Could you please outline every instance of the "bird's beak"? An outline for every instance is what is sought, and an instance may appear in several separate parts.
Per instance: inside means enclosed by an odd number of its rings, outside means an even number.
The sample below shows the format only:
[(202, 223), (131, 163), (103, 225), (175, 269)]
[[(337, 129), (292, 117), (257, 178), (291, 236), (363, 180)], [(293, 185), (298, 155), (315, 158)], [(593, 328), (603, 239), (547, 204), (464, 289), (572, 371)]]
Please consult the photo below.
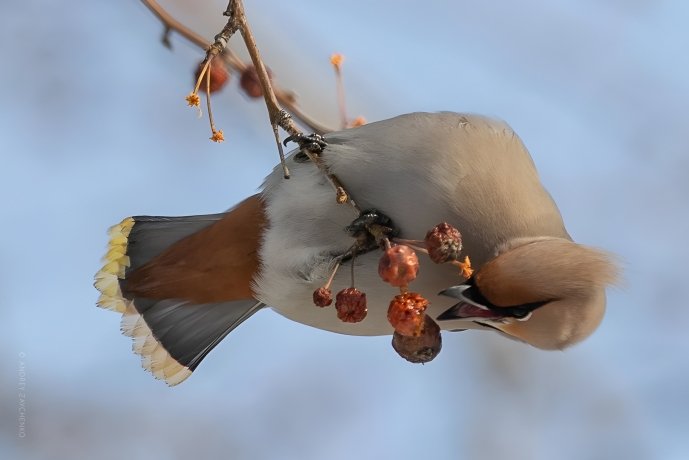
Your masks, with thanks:
[(487, 306), (477, 301), (470, 298), (473, 286), (465, 284), (451, 287), (440, 292), (439, 295), (441, 295), (457, 299), (460, 301), (437, 317), (438, 321), (449, 320), (460, 320), (471, 321), (479, 319), (492, 319), (496, 317), (492, 310)]
[(533, 310), (539, 307), (546, 302), (541, 302), (511, 307), (499, 307), (494, 305), (483, 296), (472, 282), (469, 280), (470, 283), (451, 287), (440, 292), (439, 294), (460, 300), (460, 301), (437, 317), (438, 321), (456, 320), (471, 321), (490, 321), (503, 322), (509, 318), (520, 321), (525, 321), (529, 319)]

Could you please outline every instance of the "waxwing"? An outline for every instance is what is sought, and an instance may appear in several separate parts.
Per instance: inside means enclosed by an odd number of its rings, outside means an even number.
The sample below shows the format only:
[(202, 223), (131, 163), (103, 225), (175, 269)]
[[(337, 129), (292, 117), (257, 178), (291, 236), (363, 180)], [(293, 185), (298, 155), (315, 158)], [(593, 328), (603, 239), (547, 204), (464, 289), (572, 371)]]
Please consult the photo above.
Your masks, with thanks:
[[(445, 331), (473, 329), (492, 331), (543, 349), (563, 349), (588, 337), (601, 322), (605, 308), (605, 288), (616, 280), (617, 268), (606, 253), (572, 242), (557, 207), (541, 183), (529, 153), (513, 130), (504, 122), (476, 115), (451, 113), (414, 113), (326, 135), (320, 160), (338, 177), (361, 209), (374, 209), (391, 220), (400, 238), (419, 239), (437, 223), (446, 222), (462, 231), (463, 253), (470, 256), (475, 272), (467, 281), (461, 278), (456, 270), (420, 257), (420, 269), (412, 288), (431, 302), (426, 313)], [(342, 263), (353, 264), (357, 288), (367, 294), (368, 315), (358, 324), (340, 321), (331, 309), (313, 306), (313, 292), (327, 281), (337, 260), (353, 246), (352, 234), (346, 230), (359, 215), (352, 207), (336, 203), (331, 186), (316, 166), (295, 151), (286, 159), (292, 178), (286, 180), (278, 167), (266, 179), (261, 191), (223, 214), (180, 217), (130, 217), (111, 228), (109, 249), (94, 284), (101, 293), (97, 305), (122, 313), (122, 333), (133, 338), (133, 350), (141, 355), (144, 367), (172, 386), (188, 378), (208, 352), (236, 327), (266, 306), (294, 321), (333, 332), (352, 335), (390, 335), (393, 331), (386, 314), (390, 300), (400, 290), (382, 282), (377, 273), (380, 253), (372, 250)], [(350, 286), (350, 270), (339, 270), (331, 285), (336, 290)]]

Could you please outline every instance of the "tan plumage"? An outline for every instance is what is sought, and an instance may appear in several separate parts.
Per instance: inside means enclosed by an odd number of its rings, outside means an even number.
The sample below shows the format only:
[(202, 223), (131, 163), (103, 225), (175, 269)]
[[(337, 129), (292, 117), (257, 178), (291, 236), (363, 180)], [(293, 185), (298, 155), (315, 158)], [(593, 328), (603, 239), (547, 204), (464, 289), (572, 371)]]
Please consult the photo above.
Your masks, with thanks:
[[(393, 220), (403, 238), (420, 238), (433, 226), (445, 220), (463, 233), (464, 253), (471, 257), (476, 273), (466, 284), (447, 289), (461, 282), (455, 269), (422, 258), (419, 276), (410, 287), (431, 301), (427, 311), (445, 331), (470, 329), (493, 330), (544, 349), (560, 349), (584, 339), (599, 325), (605, 309), (605, 288), (615, 280), (616, 268), (607, 254), (572, 242), (555, 203), (541, 183), (531, 157), (518, 136), (505, 123), (476, 115), (448, 113), (414, 113), (327, 135), (321, 160), (346, 186), (361, 208), (376, 208)], [(385, 315), (389, 301), (399, 291), (377, 278), (378, 252), (359, 255), (355, 260), (356, 286), (368, 295), (368, 317), (356, 325), (339, 321), (332, 309), (312, 306), (312, 292), (327, 280), (338, 256), (348, 250), (354, 241), (344, 229), (358, 215), (349, 207), (336, 204), (331, 188), (315, 165), (295, 160), (294, 154), (287, 159), (293, 178), (284, 181), (279, 167), (266, 179), (262, 192), (225, 214), (176, 218), (131, 217), (115, 228), (103, 270), (97, 275), (96, 287), (103, 293), (98, 305), (124, 313), (123, 331), (134, 338), (134, 350), (142, 356), (145, 367), (170, 384), (180, 383), (224, 336), (265, 305), (295, 321), (334, 332), (355, 335), (383, 335), (393, 333)], [(350, 286), (349, 270), (344, 269), (333, 280), (333, 292)]]
[(502, 253), (484, 265), (475, 275), (475, 283), (482, 294), (495, 306), (506, 307), (544, 301), (548, 302), (535, 310), (527, 321), (515, 321), (504, 324), (494, 324), (497, 328), (509, 335), (543, 349), (561, 349), (578, 342), (589, 336), (599, 326), (605, 311), (605, 288), (617, 280), (618, 271), (610, 256), (601, 251), (586, 247), (564, 239), (541, 239), (516, 246)]

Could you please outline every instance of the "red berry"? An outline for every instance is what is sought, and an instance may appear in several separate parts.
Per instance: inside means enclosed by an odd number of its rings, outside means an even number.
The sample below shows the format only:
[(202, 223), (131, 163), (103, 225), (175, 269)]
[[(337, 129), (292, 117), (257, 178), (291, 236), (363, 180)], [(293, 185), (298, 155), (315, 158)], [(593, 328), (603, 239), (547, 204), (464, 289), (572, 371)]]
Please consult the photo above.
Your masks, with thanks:
[(436, 263), (443, 263), (449, 260), (454, 260), (458, 259), (462, 248), (462, 239), (459, 230), (447, 223), (444, 222), (437, 225), (426, 234), (425, 241), (431, 260)]
[(405, 336), (396, 331), (394, 332), (392, 340), (392, 346), (399, 355), (408, 361), (414, 363), (424, 363), (429, 362), (435, 358), (439, 353), (442, 347), (442, 340), (439, 327), (429, 315), (424, 314), (424, 325), (421, 334), (417, 337)]
[(337, 315), (340, 320), (344, 322), (355, 323), (362, 321), (367, 315), (366, 294), (353, 287), (344, 289), (337, 293), (336, 298), (336, 303)]
[[(259, 98), (263, 96), (263, 92), (258, 75), (253, 65), (249, 65), (242, 73), (240, 79), (240, 86), (249, 97), (254, 98)], [(272, 73), (270, 69), (266, 68), (269, 79), (272, 79)]]
[(403, 335), (417, 337), (422, 333), (424, 322), (424, 314), (429, 302), (418, 293), (407, 292), (394, 297), (389, 306), (387, 316), (390, 323), (397, 332)]
[[(225, 86), (229, 79), (229, 73), (224, 63), (221, 59), (213, 59), (210, 66), (210, 92), (213, 93), (219, 91)], [(198, 80), (201, 71), (205, 63), (201, 62), (197, 68), (195, 74), (195, 81)], [(206, 85), (206, 75), (202, 80), (199, 88), (201, 91), (205, 91)]]
[(419, 267), (418, 257), (412, 248), (405, 245), (397, 245), (386, 249), (380, 259), (378, 270), (379, 276), (386, 282), (397, 287), (407, 286), (412, 281), (416, 278)]
[(324, 307), (328, 306), (332, 304), (332, 294), (331, 290), (325, 287), (320, 287), (314, 291), (313, 296), (313, 301), (316, 306), (320, 307)]

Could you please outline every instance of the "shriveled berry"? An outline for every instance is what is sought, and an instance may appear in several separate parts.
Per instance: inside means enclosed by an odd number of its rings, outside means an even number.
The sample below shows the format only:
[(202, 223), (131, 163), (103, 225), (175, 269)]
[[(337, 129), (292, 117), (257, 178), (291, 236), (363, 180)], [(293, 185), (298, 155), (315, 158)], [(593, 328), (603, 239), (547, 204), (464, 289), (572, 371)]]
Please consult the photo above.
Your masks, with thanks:
[(336, 302), (337, 316), (341, 321), (351, 323), (356, 323), (361, 321), (367, 316), (366, 294), (353, 287), (344, 289), (337, 293), (336, 298)]
[[(210, 66), (210, 92), (213, 93), (219, 91), (226, 85), (229, 80), (230, 75), (224, 63), (221, 59), (213, 59), (213, 60)], [(200, 73), (205, 65), (202, 61), (197, 68), (195, 74), (195, 81), (198, 80)], [(205, 75), (201, 82), (200, 90), (205, 91), (206, 85)]]
[[(240, 79), (240, 86), (247, 95), (252, 98), (259, 98), (263, 96), (263, 90), (258, 75), (254, 66), (250, 64), (242, 73)], [(272, 73), (270, 69), (266, 68), (269, 79), (272, 79)]]
[(437, 225), (426, 234), (425, 241), (430, 258), (436, 263), (443, 263), (449, 260), (454, 260), (458, 259), (462, 248), (462, 239), (459, 230), (447, 223), (444, 222)]
[(436, 323), (429, 315), (424, 314), (424, 323), (421, 334), (417, 337), (407, 336), (403, 335), (396, 331), (394, 332), (392, 340), (392, 345), (396, 352), (407, 361), (414, 363), (427, 363), (434, 359), (439, 353), (442, 347), (442, 340), (439, 326)]
[(378, 273), (383, 280), (393, 286), (399, 287), (406, 286), (416, 278), (419, 267), (418, 257), (413, 249), (405, 245), (396, 245), (385, 250), (379, 261)]
[(331, 305), (333, 300), (332, 298), (332, 294), (331, 290), (325, 287), (320, 287), (313, 292), (313, 301), (316, 306), (321, 307), (325, 307)]
[(422, 333), (424, 322), (424, 314), (429, 302), (418, 293), (411, 292), (407, 292), (394, 297), (389, 306), (387, 316), (390, 323), (397, 332), (403, 335), (417, 337)]

